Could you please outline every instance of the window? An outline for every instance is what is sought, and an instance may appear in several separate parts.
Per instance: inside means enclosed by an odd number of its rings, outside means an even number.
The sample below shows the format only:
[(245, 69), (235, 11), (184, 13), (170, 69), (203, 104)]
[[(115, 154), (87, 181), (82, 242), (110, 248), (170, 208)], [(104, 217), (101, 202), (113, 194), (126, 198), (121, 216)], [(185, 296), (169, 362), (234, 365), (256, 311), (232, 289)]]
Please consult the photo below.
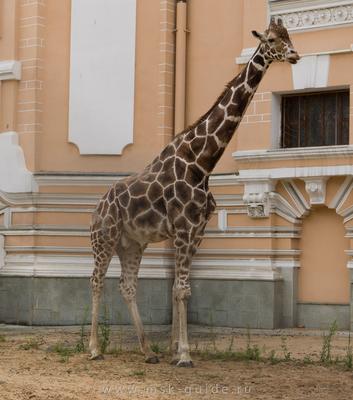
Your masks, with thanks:
[(344, 145), (349, 143), (349, 90), (342, 90), (340, 91), (335, 91), (296, 95), (286, 95), (282, 97), (281, 147), (285, 148), (340, 145)]

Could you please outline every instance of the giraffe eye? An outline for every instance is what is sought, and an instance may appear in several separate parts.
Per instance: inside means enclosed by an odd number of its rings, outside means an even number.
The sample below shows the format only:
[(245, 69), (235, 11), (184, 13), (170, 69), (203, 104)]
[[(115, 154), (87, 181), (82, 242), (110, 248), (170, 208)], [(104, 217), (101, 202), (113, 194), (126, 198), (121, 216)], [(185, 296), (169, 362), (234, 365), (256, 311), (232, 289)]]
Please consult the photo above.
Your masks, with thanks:
[(274, 43), (275, 41), (275, 39), (271, 38), (272, 39), (268, 39), (269, 44), (270, 43)]

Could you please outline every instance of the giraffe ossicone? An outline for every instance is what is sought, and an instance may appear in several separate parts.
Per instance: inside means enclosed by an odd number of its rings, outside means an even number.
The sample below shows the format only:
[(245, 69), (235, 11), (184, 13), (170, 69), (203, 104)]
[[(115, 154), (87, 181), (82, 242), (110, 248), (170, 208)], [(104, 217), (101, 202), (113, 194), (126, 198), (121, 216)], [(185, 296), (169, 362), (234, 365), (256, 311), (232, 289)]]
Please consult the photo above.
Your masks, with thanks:
[(157, 363), (159, 358), (152, 351), (144, 333), (143, 326), (136, 303), (137, 277), (143, 252), (149, 243), (161, 241), (169, 238), (174, 241), (175, 251), (175, 276), (173, 288), (173, 308), (171, 348), (173, 352), (172, 364), (185, 367), (192, 366), (187, 335), (187, 300), (191, 296), (190, 279), (191, 261), (203, 237), (205, 227), (216, 205), (208, 186), (209, 176), (229, 143), (267, 69), (273, 61), (287, 61), (293, 64), (299, 60), (298, 54), (294, 49), (286, 29), (280, 20), (271, 22), (264, 34), (253, 31), (253, 35), (261, 41), (247, 65), (226, 87), (213, 106), (199, 120), (179, 134), (164, 149), (142, 172), (128, 177), (112, 186), (99, 202), (92, 216), (91, 229), (91, 240), (95, 263), (95, 267), (91, 278), (92, 292), (92, 322), (90, 343), (91, 359), (101, 358), (98, 340), (98, 310), (105, 275), (113, 255), (117, 254), (121, 263), (120, 291), (127, 305), (138, 336), (141, 350), (144, 354), (146, 362)]

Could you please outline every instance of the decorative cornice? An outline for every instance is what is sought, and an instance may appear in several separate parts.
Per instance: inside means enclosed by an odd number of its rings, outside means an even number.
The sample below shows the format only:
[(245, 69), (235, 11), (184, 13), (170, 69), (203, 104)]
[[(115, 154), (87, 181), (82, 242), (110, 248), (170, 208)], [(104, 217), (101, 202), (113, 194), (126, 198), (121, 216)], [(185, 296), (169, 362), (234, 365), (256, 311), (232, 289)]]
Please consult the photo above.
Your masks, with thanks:
[(9, 60), (5, 61), (0, 61), (0, 81), (3, 80), (20, 80), (21, 78), (21, 62), (13, 60)]
[(353, 145), (340, 145), (336, 146), (324, 146), (316, 147), (294, 148), (287, 148), (264, 150), (237, 151), (232, 154), (233, 158), (237, 161), (246, 162), (262, 162), (280, 160), (286, 160), (290, 159), (295, 160), (325, 158), (346, 158), (353, 157)]
[(338, 27), (353, 23), (353, 1), (349, 0), (344, 0), (328, 2), (323, 0), (298, 0), (294, 2), (290, 0), (276, 2), (270, 1), (270, 16), (281, 17), (283, 20), (285, 25), (289, 31), (299, 31), (315, 29), (322, 29), (332, 27)]

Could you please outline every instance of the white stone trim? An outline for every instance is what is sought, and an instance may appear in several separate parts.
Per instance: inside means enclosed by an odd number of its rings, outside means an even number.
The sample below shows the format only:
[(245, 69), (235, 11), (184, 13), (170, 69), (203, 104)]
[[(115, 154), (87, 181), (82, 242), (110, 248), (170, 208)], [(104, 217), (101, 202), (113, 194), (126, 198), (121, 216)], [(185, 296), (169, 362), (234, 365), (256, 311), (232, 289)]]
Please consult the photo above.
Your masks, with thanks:
[(284, 23), (288, 30), (293, 32), (298, 31), (302, 31), (316, 29), (322, 29), (342, 26), (353, 23), (353, 2), (349, 0), (332, 1), (328, 2), (323, 0), (298, 0), (294, 2), (290, 0), (276, 2), (270, 1), (270, 15), (273, 16), (282, 18)]
[(0, 235), (0, 272), (1, 274), (1, 270), (5, 265), (5, 257), (4, 240), (4, 236), (2, 235)]
[(297, 186), (292, 180), (288, 181), (281, 181), (282, 185), (285, 189), (295, 204), (296, 207), (299, 213), (299, 217), (301, 217), (305, 215), (309, 212), (310, 208), (310, 206), (306, 200), (302, 193)]
[(232, 154), (233, 158), (237, 161), (246, 162), (263, 162), (279, 160), (299, 160), (303, 159), (307, 160), (319, 158), (349, 158), (353, 156), (353, 145), (338, 145), (336, 146), (328, 146), (306, 147), (297, 148), (267, 149), (237, 151)]
[(21, 78), (21, 62), (13, 60), (9, 60), (5, 61), (0, 61), (0, 81), (3, 80), (20, 80)]
[(18, 136), (16, 132), (5, 132), (0, 134), (0, 192), (2, 191), (15, 193), (24, 192), (30, 192), (36, 190), (36, 186), (34, 182), (32, 173), (27, 170), (23, 151), (18, 142)]
[(227, 228), (227, 210), (223, 209), (222, 209), (218, 211), (218, 229), (222, 231), (225, 231)]
[[(278, 268), (294, 268), (299, 267), (299, 262), (292, 259), (277, 259), (265, 258), (263, 259), (194, 259), (192, 264), (191, 275), (191, 279), (233, 279), (270, 280), (281, 279), (281, 275)], [(89, 256), (58, 255), (8, 254), (5, 258), (5, 265), (0, 271), (0, 276), (24, 276), (47, 277), (87, 277), (91, 276), (93, 269), (93, 258)], [(173, 258), (160, 257), (158, 258), (151, 258), (143, 257), (139, 274), (139, 278), (173, 278), (174, 274), (174, 262)], [(108, 270), (107, 277), (120, 277), (120, 264), (117, 257), (114, 257)]]
[(312, 177), (310, 178), (306, 178), (304, 179), (305, 183), (305, 189), (309, 196), (311, 205), (321, 205), (325, 203), (326, 195), (326, 183), (328, 178), (326, 177)]
[(353, 187), (353, 177), (351, 176), (347, 176), (341, 186), (328, 206), (328, 207), (332, 209), (336, 209), (337, 211), (338, 212), (349, 195)]
[(302, 179), (312, 177), (327, 177), (338, 176), (353, 175), (353, 165), (338, 165), (334, 166), (323, 166), (301, 167), (276, 168), (264, 169), (257, 169), (239, 170), (239, 181), (244, 183), (248, 181), (255, 180), (253, 181), (264, 179), (276, 179), (274, 180), (295, 178)]

